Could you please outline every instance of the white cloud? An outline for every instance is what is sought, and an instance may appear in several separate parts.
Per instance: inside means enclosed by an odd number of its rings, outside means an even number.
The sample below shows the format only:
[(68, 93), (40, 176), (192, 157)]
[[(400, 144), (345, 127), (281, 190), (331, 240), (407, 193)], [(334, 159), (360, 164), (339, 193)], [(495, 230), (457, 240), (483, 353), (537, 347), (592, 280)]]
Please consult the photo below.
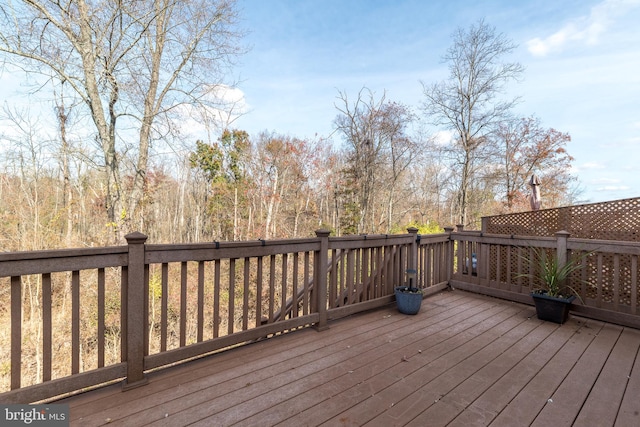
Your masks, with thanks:
[(452, 131), (439, 131), (434, 134), (433, 139), (436, 145), (443, 146), (449, 145), (452, 143), (453, 139), (453, 135), (454, 135)]
[(599, 178), (597, 179), (593, 179), (589, 182), (593, 184), (608, 185), (613, 185), (621, 183), (621, 179), (609, 178)]
[(627, 191), (631, 189), (631, 187), (627, 186), (602, 186), (604, 187), (599, 187), (594, 190), (594, 191), (599, 192), (610, 192)]
[(216, 85), (211, 92), (215, 99), (221, 100), (225, 102), (232, 103), (237, 103), (244, 104), (244, 94), (242, 90), (238, 88), (225, 85)]
[(229, 126), (239, 117), (247, 112), (248, 108), (243, 91), (237, 88), (231, 87), (224, 85), (216, 85), (208, 94), (205, 98), (212, 105), (206, 106), (201, 105), (197, 106), (186, 104), (179, 105), (176, 109), (181, 117), (181, 127), (180, 131), (184, 134), (192, 136), (209, 141), (216, 139), (219, 130)]
[(544, 56), (553, 52), (559, 52), (569, 45), (577, 43), (589, 45), (597, 44), (604, 33), (614, 23), (616, 18), (632, 8), (640, 6), (640, 0), (606, 0), (592, 7), (589, 16), (582, 16), (564, 25), (561, 29), (549, 36), (543, 38), (535, 37), (527, 42), (529, 52), (535, 56)]
[(607, 167), (603, 164), (598, 162), (586, 162), (588, 163), (584, 163), (580, 168), (582, 170), (589, 170), (600, 169), (604, 169)]

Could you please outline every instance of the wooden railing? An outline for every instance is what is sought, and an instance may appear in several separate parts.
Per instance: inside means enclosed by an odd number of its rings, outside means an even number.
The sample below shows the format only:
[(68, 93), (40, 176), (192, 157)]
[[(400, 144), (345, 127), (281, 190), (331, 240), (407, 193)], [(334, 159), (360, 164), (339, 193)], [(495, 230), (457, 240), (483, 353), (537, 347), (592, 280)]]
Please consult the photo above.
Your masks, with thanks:
[(588, 254), (569, 283), (578, 290), (583, 303), (574, 304), (574, 311), (584, 316), (640, 328), (638, 263), (640, 243), (572, 238), (561, 231), (554, 237), (489, 235), (460, 228), (437, 235), (420, 236), (414, 228), (404, 235), (373, 235), (330, 237), (328, 231), (318, 231), (315, 238), (302, 239), (172, 245), (146, 244), (146, 236), (136, 232), (127, 236), (127, 246), (12, 253), (0, 253), (0, 390), (0, 403), (34, 402), (120, 380), (125, 389), (145, 384), (148, 371), (303, 327), (327, 329), (330, 320), (392, 303), (394, 286), (404, 283), (406, 269), (417, 269), (417, 282), (427, 295), (450, 286), (530, 304), (531, 280), (525, 276), (535, 268), (530, 261), (533, 247), (563, 259), (578, 254)]
[(0, 332), (0, 403), (34, 402), (120, 380), (125, 389), (145, 384), (147, 371), (299, 328), (312, 326), (320, 331), (329, 327), (330, 320), (393, 302), (393, 288), (404, 282), (406, 269), (418, 270), (418, 285), (428, 294), (445, 288), (453, 271), (453, 246), (450, 239), (451, 229), (442, 235), (419, 236), (414, 228), (404, 235), (374, 235), (330, 237), (327, 231), (318, 231), (315, 238), (303, 239), (173, 245), (145, 244), (146, 236), (139, 233), (126, 235), (128, 246), (7, 253), (0, 254), (0, 321), (4, 325)]
[(534, 248), (557, 257), (561, 264), (567, 259), (579, 259), (580, 268), (572, 274), (567, 284), (577, 291), (581, 301), (574, 301), (573, 311), (584, 316), (640, 329), (640, 284), (638, 276), (639, 270), (640, 243), (634, 242), (571, 238), (568, 232), (560, 231), (553, 237), (510, 236), (490, 234), (473, 231), (459, 230), (450, 236), (456, 243), (456, 262), (450, 283), (453, 287), (530, 304), (531, 300), (529, 294), (535, 286), (531, 277), (537, 267)]

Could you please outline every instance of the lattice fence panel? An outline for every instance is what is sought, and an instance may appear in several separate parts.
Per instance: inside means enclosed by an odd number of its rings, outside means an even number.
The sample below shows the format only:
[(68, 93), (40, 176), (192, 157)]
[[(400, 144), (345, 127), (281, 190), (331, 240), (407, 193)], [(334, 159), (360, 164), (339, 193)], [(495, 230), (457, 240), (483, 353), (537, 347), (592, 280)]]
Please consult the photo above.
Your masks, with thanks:
[[(528, 236), (554, 236), (557, 231), (564, 230), (568, 231), (572, 237), (598, 240), (631, 241), (636, 242), (640, 241), (640, 197), (613, 201), (526, 212), (483, 218), (483, 233)], [(580, 292), (586, 299), (597, 301), (598, 305), (603, 304), (626, 307), (633, 312), (640, 306), (639, 296), (640, 291), (638, 259), (628, 255), (619, 255), (617, 260), (610, 254), (593, 254), (586, 259), (586, 268), (574, 274), (571, 280), (573, 285), (580, 288)], [(489, 273), (492, 278), (509, 279), (513, 284), (517, 279), (513, 277), (507, 278), (507, 266), (500, 262), (499, 272), (496, 265), (498, 254), (494, 249), (491, 254), (492, 267)], [(517, 271), (517, 254), (512, 254), (510, 261), (510, 272)], [(503, 263), (505, 254), (500, 253)]]
[(614, 201), (573, 206), (487, 217), (483, 218), (483, 232), (496, 234), (535, 236), (553, 236), (557, 231), (564, 230), (570, 233), (571, 237), (593, 239), (629, 241), (640, 241), (640, 198), (634, 198)]
[[(616, 255), (600, 253), (595, 253), (588, 255), (584, 261), (586, 267), (573, 273), (571, 277), (571, 285), (585, 298), (608, 304), (630, 307), (638, 307), (638, 284), (634, 282), (634, 277), (637, 283), (638, 272), (638, 263), (637, 256), (628, 254), (620, 254)], [(632, 292), (635, 285), (636, 293)]]

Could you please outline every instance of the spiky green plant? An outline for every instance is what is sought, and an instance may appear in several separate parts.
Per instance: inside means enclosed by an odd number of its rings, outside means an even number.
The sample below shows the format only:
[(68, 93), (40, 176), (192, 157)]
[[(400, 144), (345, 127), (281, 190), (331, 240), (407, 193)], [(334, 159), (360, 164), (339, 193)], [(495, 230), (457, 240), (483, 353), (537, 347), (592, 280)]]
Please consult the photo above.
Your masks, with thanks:
[[(549, 296), (554, 297), (565, 298), (574, 295), (582, 301), (581, 297), (577, 291), (566, 283), (571, 274), (582, 267), (584, 261), (592, 252), (583, 253), (568, 259), (566, 263), (562, 266), (559, 265), (557, 257), (548, 257), (544, 250), (537, 248), (531, 248), (534, 254), (539, 270), (535, 273), (520, 274), (516, 277), (525, 277), (533, 279), (535, 287), (532, 292), (544, 293)], [(529, 258), (521, 255), (527, 262), (532, 262)]]

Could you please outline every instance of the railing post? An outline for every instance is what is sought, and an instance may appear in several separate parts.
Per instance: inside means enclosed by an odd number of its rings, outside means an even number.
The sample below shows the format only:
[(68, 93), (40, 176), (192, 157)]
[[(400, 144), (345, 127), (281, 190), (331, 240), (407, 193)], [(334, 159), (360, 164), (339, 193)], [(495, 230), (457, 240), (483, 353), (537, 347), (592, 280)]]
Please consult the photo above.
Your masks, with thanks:
[(413, 235), (412, 243), (410, 249), (410, 255), (408, 261), (408, 269), (417, 269), (418, 261), (417, 263), (418, 257), (418, 242), (417, 238), (418, 228), (413, 227), (409, 227), (407, 230), (409, 234)]
[(449, 235), (449, 244), (446, 256), (446, 279), (448, 283), (453, 276), (454, 267), (455, 245), (455, 241), (451, 236), (454, 230), (454, 227), (444, 227), (444, 231)]
[(418, 228), (412, 227), (407, 228), (407, 232), (413, 236), (412, 241), (410, 248), (410, 252), (408, 257), (408, 261), (407, 270), (412, 270), (416, 273), (416, 283), (413, 284), (414, 287), (418, 287), (417, 278), (420, 276), (417, 274), (418, 264)]
[(128, 245), (128, 260), (127, 275), (128, 279), (126, 300), (127, 318), (126, 332), (127, 370), (127, 377), (123, 385), (123, 389), (131, 389), (146, 384), (148, 381), (144, 373), (145, 333), (147, 322), (145, 315), (146, 311), (144, 306), (145, 302), (145, 243), (148, 237), (138, 231), (125, 235)]
[(328, 244), (330, 231), (322, 229), (316, 231), (316, 236), (320, 238), (320, 248), (315, 260), (314, 271), (315, 281), (314, 288), (316, 292), (314, 300), (316, 309), (319, 315), (319, 322), (314, 326), (317, 331), (322, 331), (328, 329), (327, 300), (328, 258)]
[(566, 265), (567, 261), (567, 247), (568, 247), (567, 243), (570, 233), (566, 231), (562, 230), (555, 233), (557, 241), (556, 246), (557, 250), (556, 253), (558, 266), (558, 270), (561, 270)]

